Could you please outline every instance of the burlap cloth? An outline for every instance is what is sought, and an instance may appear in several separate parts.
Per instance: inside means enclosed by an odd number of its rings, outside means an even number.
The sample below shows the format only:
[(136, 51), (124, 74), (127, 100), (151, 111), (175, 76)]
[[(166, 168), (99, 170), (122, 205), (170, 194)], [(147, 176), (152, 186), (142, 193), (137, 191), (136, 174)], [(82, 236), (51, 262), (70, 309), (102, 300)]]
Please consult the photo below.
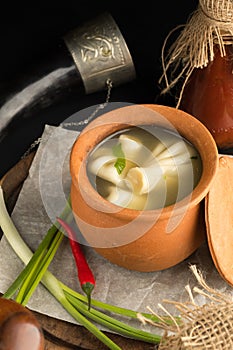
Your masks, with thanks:
[[(184, 88), (191, 74), (195, 68), (205, 68), (214, 58), (214, 46), (218, 44), (222, 56), (226, 56), (225, 45), (232, 45), (233, 41), (233, 4), (232, 0), (199, 0), (198, 8), (190, 16), (186, 24), (174, 28), (168, 35), (164, 42), (162, 50), (162, 63), (163, 73), (159, 81), (162, 87), (161, 94), (165, 94), (179, 83), (179, 95), (176, 107), (178, 108), (180, 104)], [(174, 42), (169, 47), (169, 39), (173, 38), (173, 34), (177, 31), (183, 28)]]
[[(165, 331), (158, 348), (160, 350), (204, 350), (208, 349), (215, 350), (229, 350), (233, 349), (233, 304), (231, 296), (220, 292), (208, 286), (203, 277), (202, 273), (195, 265), (191, 265), (190, 268), (196, 277), (199, 285), (203, 288), (195, 287), (191, 290), (189, 285), (185, 286), (190, 298), (190, 302), (183, 303), (169, 300), (164, 300), (164, 305), (160, 304), (160, 308), (167, 314), (172, 324), (168, 325), (162, 321), (158, 324), (152, 322), (140, 315), (138, 316), (144, 324), (148, 322), (164, 329)], [(165, 304), (173, 304), (179, 310), (180, 316), (180, 320), (175, 319), (166, 309)], [(194, 302), (193, 292), (203, 295), (209, 299), (209, 302), (199, 306)], [(152, 310), (150, 311), (159, 317), (159, 315)]]

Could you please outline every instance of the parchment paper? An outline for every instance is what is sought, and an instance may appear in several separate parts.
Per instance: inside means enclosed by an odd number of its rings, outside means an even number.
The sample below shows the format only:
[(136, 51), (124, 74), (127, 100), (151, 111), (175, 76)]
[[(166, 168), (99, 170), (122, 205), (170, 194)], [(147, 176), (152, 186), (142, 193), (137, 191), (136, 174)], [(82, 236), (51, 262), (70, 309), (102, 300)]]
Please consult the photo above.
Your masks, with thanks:
[[(148, 312), (147, 305), (161, 314), (161, 310), (158, 309), (158, 303), (163, 303), (163, 299), (179, 301), (189, 300), (189, 296), (185, 290), (186, 285), (194, 286), (198, 283), (189, 268), (189, 264), (196, 264), (203, 274), (208, 284), (224, 293), (232, 294), (232, 289), (219, 275), (213, 263), (206, 243), (204, 243), (193, 255), (181, 263), (169, 269), (162, 271), (147, 273), (134, 272), (114, 265), (95, 253), (90, 247), (86, 247), (86, 255), (96, 278), (96, 286), (91, 297), (105, 302), (143, 312)], [(70, 185), (69, 164), (69, 154), (73, 143), (78, 135), (77, 131), (72, 131), (57, 127), (46, 125), (40, 146), (33, 161), (28, 177), (25, 181), (12, 215), (12, 219), (21, 234), (31, 249), (35, 250), (55, 218), (62, 210), (65, 198), (68, 194)], [(76, 269), (67, 238), (63, 240), (62, 245), (56, 255), (49, 269), (58, 278), (72, 288), (82, 293), (78, 282)], [(0, 290), (3, 294), (17, 276), (23, 267), (23, 263), (18, 258), (3, 236), (0, 245)], [(31, 309), (50, 316), (70, 322), (77, 323), (60, 305), (43, 286), (39, 286), (27, 305)], [(207, 302), (203, 296), (194, 294), (195, 301), (199, 304)], [(133, 321), (127, 320), (128, 324)]]

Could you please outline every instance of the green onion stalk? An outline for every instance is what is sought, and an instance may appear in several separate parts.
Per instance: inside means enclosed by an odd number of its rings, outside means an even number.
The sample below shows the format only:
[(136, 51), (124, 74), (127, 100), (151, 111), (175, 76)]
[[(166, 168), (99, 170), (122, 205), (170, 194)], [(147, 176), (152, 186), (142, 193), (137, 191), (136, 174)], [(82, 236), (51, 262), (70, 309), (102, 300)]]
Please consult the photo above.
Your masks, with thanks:
[[(0, 185), (0, 226), (7, 240), (15, 252), (25, 265), (25, 267), (18, 276), (2, 297), (8, 299), (12, 298), (23, 305), (27, 305), (29, 300), (40, 281), (54, 297), (63, 307), (77, 322), (88, 330), (110, 349), (117, 350), (121, 348), (114, 342), (102, 331), (93, 323), (101, 325), (118, 334), (131, 338), (154, 344), (158, 344), (161, 340), (161, 336), (131, 326), (124, 322), (118, 320), (109, 314), (114, 314), (137, 319), (138, 317), (138, 312), (105, 303), (92, 298), (92, 306), (89, 310), (87, 297), (73, 290), (58, 279), (47, 269), (64, 237), (64, 235), (58, 222), (52, 225), (34, 253), (30, 249), (21, 237), (8, 212), (5, 203), (3, 190)], [(161, 322), (161, 318), (149, 313), (140, 313), (146, 318), (157, 324)], [(71, 214), (69, 201), (60, 217), (68, 221)], [(163, 318), (163, 321), (170, 323), (169, 319)]]

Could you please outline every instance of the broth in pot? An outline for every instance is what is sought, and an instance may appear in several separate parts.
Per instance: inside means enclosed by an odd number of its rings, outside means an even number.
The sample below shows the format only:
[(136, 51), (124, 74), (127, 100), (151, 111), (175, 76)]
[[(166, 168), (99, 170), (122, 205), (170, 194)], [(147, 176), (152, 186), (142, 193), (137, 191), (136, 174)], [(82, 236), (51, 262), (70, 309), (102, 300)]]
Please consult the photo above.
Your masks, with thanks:
[(174, 204), (190, 194), (200, 180), (202, 172), (202, 163), (200, 155), (194, 146), (179, 134), (171, 130), (156, 126), (145, 126), (134, 126), (120, 131), (103, 140), (91, 153), (88, 158), (87, 167), (88, 176), (93, 186), (102, 197), (111, 202), (120, 206), (138, 210), (151, 210), (160, 208)]

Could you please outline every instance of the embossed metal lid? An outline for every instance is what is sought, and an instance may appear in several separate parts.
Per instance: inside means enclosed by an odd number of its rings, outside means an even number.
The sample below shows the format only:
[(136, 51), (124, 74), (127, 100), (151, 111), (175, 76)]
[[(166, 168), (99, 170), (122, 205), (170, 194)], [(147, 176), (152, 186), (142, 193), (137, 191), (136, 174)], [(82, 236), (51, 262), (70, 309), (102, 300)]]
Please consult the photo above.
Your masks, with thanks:
[(136, 75), (133, 61), (125, 41), (115, 21), (109, 13), (103, 13), (96, 18), (85, 23), (81, 26), (70, 32), (64, 37), (65, 42), (72, 56), (84, 83), (86, 94), (105, 89), (107, 80), (111, 80), (114, 86), (127, 82), (134, 79)]

